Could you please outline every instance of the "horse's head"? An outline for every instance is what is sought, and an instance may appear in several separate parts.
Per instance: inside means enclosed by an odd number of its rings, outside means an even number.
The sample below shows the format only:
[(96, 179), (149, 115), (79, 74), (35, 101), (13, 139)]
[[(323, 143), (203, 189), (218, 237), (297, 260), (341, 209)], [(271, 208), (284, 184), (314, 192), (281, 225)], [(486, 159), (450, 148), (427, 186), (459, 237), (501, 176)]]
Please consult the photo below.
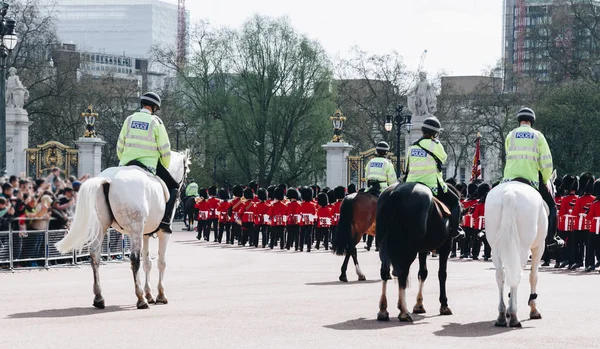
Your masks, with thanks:
[(175, 181), (179, 183), (183, 183), (186, 177), (189, 172), (189, 167), (191, 163), (190, 158), (190, 153), (188, 149), (187, 149), (182, 152), (171, 151), (171, 160), (170, 165), (168, 170)]

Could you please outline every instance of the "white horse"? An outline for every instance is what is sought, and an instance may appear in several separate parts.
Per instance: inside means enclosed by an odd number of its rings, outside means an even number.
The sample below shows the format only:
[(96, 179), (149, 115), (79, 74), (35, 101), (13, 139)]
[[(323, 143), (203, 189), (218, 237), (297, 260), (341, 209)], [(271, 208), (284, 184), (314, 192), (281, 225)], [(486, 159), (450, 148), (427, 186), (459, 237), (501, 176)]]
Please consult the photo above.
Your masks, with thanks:
[[(136, 166), (126, 166), (109, 168), (83, 183), (79, 191), (75, 214), (68, 234), (56, 244), (58, 251), (66, 253), (74, 249), (79, 250), (89, 245), (94, 277), (94, 306), (103, 310), (105, 306), (101, 291), (98, 267), (99, 269), (101, 244), (108, 228), (112, 227), (124, 234), (130, 235), (131, 247), (130, 259), (133, 273), (138, 310), (148, 308), (148, 303), (168, 303), (164, 293), (163, 280), (166, 264), (166, 250), (170, 234), (165, 234), (161, 229), (158, 233), (159, 243), (158, 261), (159, 277), (157, 297), (154, 301), (149, 283), (149, 276), (152, 266), (149, 256), (149, 234), (156, 230), (162, 218), (169, 195), (161, 180)], [(172, 151), (170, 166), (168, 170), (176, 182), (181, 186), (188, 171), (188, 151), (181, 153)], [(143, 293), (138, 273), (140, 266), (140, 251), (143, 258), (146, 277)]]
[[(492, 189), (487, 196), (485, 206), (485, 213), (486, 237), (491, 246), (493, 253), (493, 261), (496, 271), (496, 279), (499, 290), (499, 314), (495, 325), (501, 327), (507, 326), (507, 316), (510, 320), (509, 327), (521, 327), (517, 314), (517, 290), (521, 279), (522, 269), (526, 265), (531, 250), (531, 270), (529, 278), (531, 289), (528, 303), (530, 307), (530, 319), (542, 319), (536, 307), (538, 270), (545, 247), (545, 240), (547, 233), (549, 208), (535, 188), (520, 182), (512, 181), (503, 183)], [(504, 301), (503, 294), (505, 279), (510, 288), (508, 314)], [(554, 197), (554, 188), (553, 183), (556, 176), (555, 171), (547, 185)]]

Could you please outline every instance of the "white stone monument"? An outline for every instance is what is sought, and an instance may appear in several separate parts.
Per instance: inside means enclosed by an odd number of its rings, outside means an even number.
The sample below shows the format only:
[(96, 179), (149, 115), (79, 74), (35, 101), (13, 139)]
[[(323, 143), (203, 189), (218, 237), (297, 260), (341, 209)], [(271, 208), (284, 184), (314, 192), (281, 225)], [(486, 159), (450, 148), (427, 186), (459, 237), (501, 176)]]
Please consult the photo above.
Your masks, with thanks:
[(28, 147), (28, 128), (33, 123), (29, 121), (27, 111), (22, 108), (29, 97), (29, 92), (22, 84), (19, 78), (16, 74), (16, 68), (12, 67), (9, 70), (9, 76), (6, 83), (6, 158), (7, 165), (6, 170), (7, 175), (18, 175), (26, 171), (26, 155), (25, 151)]
[(331, 141), (321, 147), (326, 150), (327, 154), (326, 186), (333, 189), (335, 187), (340, 185), (345, 187), (348, 183), (348, 169), (347, 158), (353, 146), (347, 143), (342, 140), (342, 131), (344, 122), (346, 118), (338, 108), (330, 118), (334, 129), (334, 135), (332, 141)]
[(419, 81), (409, 92), (407, 100), (408, 108), (412, 114), (413, 129), (417, 132), (410, 133), (405, 140), (405, 149), (408, 149), (408, 145), (419, 139), (421, 136), (421, 127), (424, 120), (429, 117), (432, 117), (437, 110), (436, 108), (437, 100), (434, 89), (427, 80), (427, 74), (424, 72), (419, 72)]
[(102, 152), (102, 147), (107, 143), (96, 136), (94, 126), (98, 113), (94, 112), (91, 104), (86, 111), (80, 115), (86, 120), (86, 129), (84, 137), (80, 137), (75, 143), (78, 149), (78, 176), (80, 177), (87, 174), (91, 176), (97, 176), (102, 170), (101, 164)]

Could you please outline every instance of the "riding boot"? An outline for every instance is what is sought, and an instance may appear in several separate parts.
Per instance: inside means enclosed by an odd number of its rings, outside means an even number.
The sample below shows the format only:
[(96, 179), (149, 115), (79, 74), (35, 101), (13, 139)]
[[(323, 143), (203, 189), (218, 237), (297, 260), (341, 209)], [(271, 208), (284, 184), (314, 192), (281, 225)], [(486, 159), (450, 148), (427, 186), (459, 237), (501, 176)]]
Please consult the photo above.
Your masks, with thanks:
[[(451, 235), (452, 239), (458, 240), (462, 240), (467, 236), (460, 225), (460, 221), (461, 209), (460, 205), (456, 205), (451, 211), (450, 224)], [(463, 251), (461, 251), (462, 255)]]
[(177, 199), (177, 195), (178, 189), (170, 189), (169, 191), (170, 197), (166, 204), (165, 212), (158, 229), (162, 229), (164, 233), (168, 233), (168, 234), (172, 233), (171, 224), (176, 201)]
[(553, 251), (557, 248), (562, 248), (565, 244), (563, 240), (557, 235), (557, 212), (556, 205), (550, 208), (548, 220), (548, 229), (546, 239), (546, 246), (549, 251)]

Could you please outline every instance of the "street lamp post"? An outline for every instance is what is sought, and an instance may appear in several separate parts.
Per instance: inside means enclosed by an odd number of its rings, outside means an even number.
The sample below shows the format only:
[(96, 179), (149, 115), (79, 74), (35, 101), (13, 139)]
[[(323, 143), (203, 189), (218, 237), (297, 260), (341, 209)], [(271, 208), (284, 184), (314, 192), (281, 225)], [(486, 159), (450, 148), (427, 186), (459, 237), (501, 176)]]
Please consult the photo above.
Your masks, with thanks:
[(179, 150), (179, 143), (180, 131), (184, 130), (186, 125), (182, 122), (178, 122), (174, 124), (176, 131), (176, 149)]
[(403, 106), (399, 103), (396, 108), (396, 113), (394, 117), (388, 114), (386, 120), (384, 127), (387, 132), (391, 131), (393, 127), (393, 123), (395, 123), (396, 129), (396, 157), (397, 155), (396, 164), (396, 171), (398, 177), (403, 173), (401, 163), (401, 154), (400, 143), (402, 128), (403, 125), (406, 129), (409, 135), (413, 127), (412, 120), (412, 115), (403, 115)]
[(6, 86), (5, 88), (6, 78), (5, 74), (7, 61), (10, 53), (15, 47), (17, 43), (17, 37), (14, 31), (16, 23), (14, 19), (5, 18), (10, 4), (4, 2), (0, 2), (0, 175), (4, 175), (6, 170), (7, 163), (6, 152), (7, 137), (6, 132), (6, 95), (5, 97)]

